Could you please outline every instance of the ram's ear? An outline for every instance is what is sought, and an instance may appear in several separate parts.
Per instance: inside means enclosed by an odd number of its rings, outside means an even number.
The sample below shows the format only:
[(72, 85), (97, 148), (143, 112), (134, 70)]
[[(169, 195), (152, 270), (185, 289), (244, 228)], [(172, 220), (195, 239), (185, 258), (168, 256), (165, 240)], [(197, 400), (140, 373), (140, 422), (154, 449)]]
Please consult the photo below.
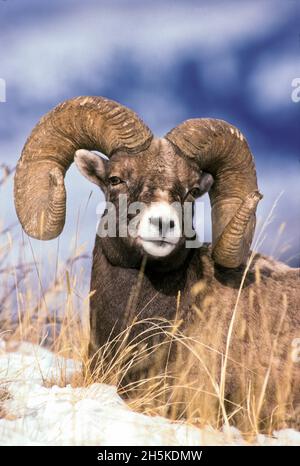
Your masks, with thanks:
[(88, 180), (102, 188), (103, 188), (105, 184), (106, 174), (106, 165), (105, 161), (101, 157), (94, 153), (83, 149), (81, 149), (76, 151), (74, 159), (75, 163), (79, 170)]
[(202, 172), (200, 182), (200, 189), (202, 193), (202, 195), (209, 191), (211, 188), (214, 182), (214, 179), (211, 174), (210, 174), (206, 172)]

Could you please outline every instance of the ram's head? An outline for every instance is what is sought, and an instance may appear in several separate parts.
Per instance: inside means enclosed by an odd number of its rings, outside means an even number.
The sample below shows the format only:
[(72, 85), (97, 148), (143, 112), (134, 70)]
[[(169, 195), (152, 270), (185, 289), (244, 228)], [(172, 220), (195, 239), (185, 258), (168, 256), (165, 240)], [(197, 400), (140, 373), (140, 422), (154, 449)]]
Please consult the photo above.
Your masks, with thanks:
[[(181, 247), (185, 239), (182, 229), (182, 220), (175, 205), (182, 206), (185, 201), (192, 201), (208, 190), (211, 202), (213, 231), (212, 245), (214, 261), (225, 267), (238, 267), (247, 257), (254, 232), (256, 207), (261, 196), (258, 192), (254, 161), (246, 141), (238, 130), (224, 121), (211, 119), (195, 119), (184, 122), (161, 139), (154, 138), (151, 132), (134, 112), (113, 101), (99, 97), (79, 97), (63, 103), (43, 117), (33, 131), (25, 145), (15, 176), (15, 201), (17, 213), (24, 230), (32, 237), (47, 240), (57, 237), (62, 231), (65, 220), (66, 196), (64, 182), (65, 173), (75, 158), (76, 164), (84, 175), (103, 189), (107, 199), (117, 206), (121, 194), (126, 194), (129, 202), (141, 202), (144, 206), (136, 224), (136, 234), (120, 240), (141, 253), (145, 252), (153, 258), (169, 256)], [(106, 162), (92, 151), (100, 151), (109, 158)]]

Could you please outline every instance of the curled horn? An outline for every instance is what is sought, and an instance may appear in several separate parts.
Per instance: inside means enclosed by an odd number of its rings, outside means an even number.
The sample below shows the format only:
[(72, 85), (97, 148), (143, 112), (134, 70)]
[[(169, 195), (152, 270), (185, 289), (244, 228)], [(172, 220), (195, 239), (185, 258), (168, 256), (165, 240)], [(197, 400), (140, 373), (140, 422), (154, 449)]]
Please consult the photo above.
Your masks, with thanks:
[(179, 155), (183, 156), (187, 159), (192, 159), (198, 163), (200, 169), (211, 173), (214, 178), (214, 183), (209, 193), (212, 210), (212, 253), (214, 261), (223, 267), (234, 268), (242, 264), (247, 258), (255, 230), (257, 205), (262, 196), (258, 191), (255, 164), (247, 142), (238, 129), (222, 120), (208, 119), (192, 119), (184, 122), (172, 130), (164, 137), (175, 146)]
[(14, 191), (16, 211), (23, 228), (28, 235), (38, 239), (49, 240), (59, 236), (65, 224), (66, 196), (64, 181), (64, 177), (74, 158), (75, 151), (81, 148), (100, 151), (109, 157), (114, 151), (121, 149), (133, 153), (146, 149), (151, 142), (153, 136), (151, 132), (134, 112), (111, 100), (100, 97), (79, 97), (63, 102), (43, 117), (33, 130), (26, 143), (16, 169)]

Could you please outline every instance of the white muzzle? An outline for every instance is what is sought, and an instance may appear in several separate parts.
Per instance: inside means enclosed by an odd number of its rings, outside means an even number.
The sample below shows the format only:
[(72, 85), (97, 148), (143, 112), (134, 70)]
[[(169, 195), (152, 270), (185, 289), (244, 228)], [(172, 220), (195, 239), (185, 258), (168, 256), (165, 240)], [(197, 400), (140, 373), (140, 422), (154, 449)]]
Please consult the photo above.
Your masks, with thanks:
[(139, 243), (141, 244), (146, 253), (152, 256), (159, 257), (163, 257), (169, 255), (175, 248), (181, 236), (182, 231), (180, 218), (176, 209), (171, 205), (165, 202), (157, 202), (152, 204), (143, 211), (141, 215), (137, 233)]

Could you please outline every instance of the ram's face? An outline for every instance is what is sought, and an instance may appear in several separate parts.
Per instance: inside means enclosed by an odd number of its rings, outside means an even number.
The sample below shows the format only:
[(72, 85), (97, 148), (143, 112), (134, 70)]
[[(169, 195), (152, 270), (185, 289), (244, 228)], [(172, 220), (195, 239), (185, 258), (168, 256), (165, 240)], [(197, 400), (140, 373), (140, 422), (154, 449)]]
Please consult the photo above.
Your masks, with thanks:
[[(111, 251), (117, 251), (115, 263), (125, 267), (137, 265), (137, 260), (126, 260), (144, 251), (156, 258), (169, 256), (180, 244), (183, 236), (178, 213), (170, 204), (175, 200), (182, 204), (187, 197), (194, 198), (206, 191), (212, 180), (210, 175), (200, 172), (205, 169), (215, 177), (215, 186), (209, 191), (212, 210), (212, 256), (215, 262), (223, 267), (234, 268), (242, 264), (247, 258), (255, 227), (255, 214), (258, 202), (262, 197), (258, 190), (254, 160), (246, 140), (239, 130), (225, 121), (209, 118), (194, 118), (184, 121), (167, 133), (163, 139), (157, 139), (136, 113), (120, 104), (104, 97), (81, 96), (63, 102), (46, 114), (34, 128), (24, 147), (16, 170), (14, 188), (16, 211), (21, 224), (28, 235), (38, 239), (49, 240), (57, 237), (62, 231), (65, 223), (66, 205), (66, 194), (64, 179), (66, 172), (74, 160), (84, 175), (103, 189), (115, 207), (121, 195), (126, 194), (130, 201), (141, 201), (146, 203), (137, 223), (137, 235), (130, 233), (125, 239), (132, 247), (121, 253), (123, 239), (121, 234), (112, 241), (103, 241), (102, 246)], [(102, 152), (111, 160), (106, 162), (94, 153), (86, 151), (85, 146)], [(166, 261), (166, 266), (172, 262)]]
[[(107, 201), (116, 208), (116, 233), (122, 241), (141, 249), (153, 258), (160, 258), (168, 256), (185, 242), (186, 236), (183, 228), (186, 212), (192, 215), (192, 209), (184, 207), (206, 192), (212, 184), (212, 177), (199, 171), (197, 166), (176, 155), (171, 145), (164, 140), (160, 140), (147, 151), (136, 155), (129, 155), (120, 151), (111, 157), (110, 161), (105, 162), (96, 158), (86, 151), (78, 151), (76, 158), (76, 163), (84, 174), (90, 178), (94, 174), (98, 179), (98, 183), (105, 192)], [(108, 223), (110, 212), (108, 208), (107, 218), (102, 221)], [(128, 233), (124, 235), (124, 224)]]

